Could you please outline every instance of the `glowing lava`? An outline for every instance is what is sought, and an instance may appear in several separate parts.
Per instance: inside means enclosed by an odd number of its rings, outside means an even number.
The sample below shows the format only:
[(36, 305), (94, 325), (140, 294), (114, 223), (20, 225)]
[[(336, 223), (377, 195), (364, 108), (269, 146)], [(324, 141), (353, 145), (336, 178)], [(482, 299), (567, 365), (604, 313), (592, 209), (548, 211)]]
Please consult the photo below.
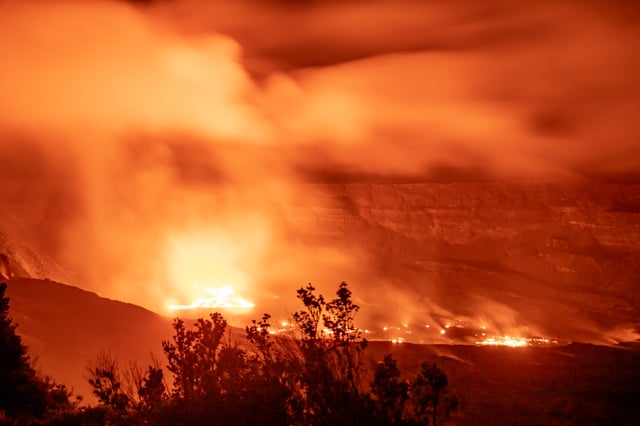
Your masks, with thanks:
[(524, 338), (508, 336), (500, 336), (498, 337), (491, 337), (486, 339), (482, 341), (476, 342), (478, 345), (489, 346), (500, 346), (521, 347), (528, 346), (528, 340)]
[(238, 313), (254, 308), (255, 304), (246, 295), (255, 295), (252, 272), (261, 256), (262, 238), (259, 232), (251, 228), (248, 235), (230, 225), (228, 229), (211, 229), (180, 233), (176, 233), (167, 238), (166, 256), (170, 281), (174, 284), (174, 291), (165, 302), (165, 306), (172, 311), (181, 311), (201, 309), (217, 309), (232, 310)]
[(254, 307), (255, 305), (251, 302), (236, 296), (233, 296), (234, 290), (229, 285), (217, 288), (211, 288), (209, 287), (202, 289), (206, 296), (198, 298), (188, 305), (169, 305), (169, 310), (211, 309), (226, 309), (230, 308), (249, 309)]

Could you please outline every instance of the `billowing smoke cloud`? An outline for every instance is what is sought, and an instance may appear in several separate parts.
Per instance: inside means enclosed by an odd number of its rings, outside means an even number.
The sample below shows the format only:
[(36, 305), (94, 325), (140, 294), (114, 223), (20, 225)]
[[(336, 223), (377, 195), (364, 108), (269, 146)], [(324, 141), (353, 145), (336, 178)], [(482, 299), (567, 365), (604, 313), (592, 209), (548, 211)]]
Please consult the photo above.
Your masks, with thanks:
[[(510, 2), (304, 2), (217, 2), (185, 1), (134, 6), (112, 2), (5, 2), (0, 4), (0, 159), (8, 165), (1, 172), (9, 209), (25, 225), (21, 235), (54, 252), (86, 287), (157, 310), (195, 298), (206, 277), (232, 282), (237, 292), (266, 304), (305, 280), (333, 284), (341, 280), (381, 284), (362, 249), (326, 239), (311, 241), (298, 228), (314, 207), (330, 215), (335, 202), (312, 195), (307, 181), (345, 179), (470, 179), (534, 178), (547, 180), (636, 175), (640, 169), (637, 116), (640, 110), (638, 31), (618, 5), (554, 3), (516, 6)], [(428, 309), (443, 317), (450, 313), (435, 304)], [(412, 296), (394, 293), (406, 309)]]
[[(248, 71), (269, 82), (283, 70), (294, 77), (310, 106), (322, 110), (319, 126), (337, 129), (337, 134), (302, 133), (301, 138), (316, 145), (333, 162), (330, 168), (372, 175), (386, 174), (428, 175), (441, 164), (456, 170), (476, 171), (478, 177), (558, 177), (637, 174), (637, 142), (639, 130), (633, 119), (639, 111), (640, 86), (635, 77), (640, 66), (640, 56), (634, 47), (640, 35), (632, 20), (640, 13), (634, 2), (542, 2), (527, 4), (496, 0), (488, 2), (458, 1), (444, 3), (406, 0), (397, 2), (305, 2), (304, 6), (288, 2), (204, 2), (193, 0), (159, 7), (155, 12), (186, 31), (200, 33), (216, 30), (230, 34), (242, 44)], [(290, 88), (276, 77), (275, 86), (285, 91)], [(286, 123), (297, 122), (285, 106)]]
[[(303, 244), (287, 240), (287, 205), (304, 203), (305, 194), (297, 186), (289, 158), (298, 156), (280, 126), (282, 109), (252, 81), (239, 62), (239, 46), (229, 38), (215, 33), (180, 37), (129, 6), (113, 3), (48, 5), (29, 3), (3, 6), (3, 41), (0, 50), (7, 63), (1, 85), (2, 99), (3, 157), (15, 166), (5, 171), (4, 179), (19, 186), (13, 207), (23, 222), (55, 235), (44, 239), (36, 231), (27, 236), (55, 251), (83, 285), (106, 295), (132, 301), (164, 312), (168, 303), (183, 303), (196, 297), (203, 287), (232, 284), (237, 292), (268, 299), (279, 294), (279, 287), (259, 288), (258, 278), (275, 283), (292, 271), (311, 264), (311, 255), (292, 256)], [(328, 247), (318, 247), (313, 268), (321, 269), (345, 256)], [(311, 108), (293, 125), (321, 129), (324, 111)], [(38, 213), (30, 211), (41, 204), (40, 197), (46, 200)], [(310, 103), (298, 94), (300, 102)]]

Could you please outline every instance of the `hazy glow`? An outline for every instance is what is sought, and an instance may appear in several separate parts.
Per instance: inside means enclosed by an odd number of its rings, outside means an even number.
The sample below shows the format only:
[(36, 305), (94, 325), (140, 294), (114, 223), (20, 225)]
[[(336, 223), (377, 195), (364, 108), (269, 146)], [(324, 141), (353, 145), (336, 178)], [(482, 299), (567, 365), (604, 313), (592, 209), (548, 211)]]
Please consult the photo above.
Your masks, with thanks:
[(170, 276), (182, 300), (186, 299), (187, 303), (168, 303), (169, 310), (182, 310), (206, 308), (235, 309), (252, 309), (256, 304), (245, 299), (246, 293), (250, 291), (253, 283), (248, 269), (253, 263), (246, 258), (260, 256), (259, 235), (255, 235), (251, 243), (243, 239), (242, 233), (231, 234), (220, 230), (212, 230), (208, 232), (202, 231), (190, 234), (178, 234), (169, 239), (166, 257), (169, 262)]
[[(368, 185), (315, 187), (308, 182), (343, 182), (344, 175), (374, 179), (515, 180), (572, 181), (594, 176), (615, 177), (640, 174), (640, 105), (638, 27), (626, 13), (598, 0), (587, 2), (422, 1), (330, 2), (182, 1), (168, 2), (0, 1), (0, 198), (8, 211), (0, 222), (57, 259), (71, 275), (69, 282), (110, 297), (136, 303), (157, 311), (206, 304), (255, 306), (279, 316), (295, 306), (295, 288), (310, 281), (327, 297), (342, 279), (352, 284), (367, 328), (383, 324), (419, 324), (441, 340), (448, 339), (460, 324), (444, 325), (447, 318), (481, 322), (498, 335), (536, 336), (550, 323), (538, 307), (514, 306), (520, 301), (500, 286), (470, 294), (464, 305), (448, 295), (449, 284), (480, 261), (456, 245), (485, 237), (481, 216), (503, 200), (500, 190), (473, 206), (446, 199), (446, 189), (412, 197), (418, 189), (390, 187), (378, 193)], [(574, 311), (573, 301), (560, 301), (552, 307), (570, 331), (606, 335), (615, 324), (595, 325), (587, 313)], [(461, 230), (442, 220), (441, 212), (474, 211)], [(530, 262), (525, 265), (500, 265), (522, 288)], [(540, 300), (557, 299), (555, 289), (541, 283)], [(508, 238), (528, 228), (527, 224), (504, 224)], [(421, 252), (409, 266), (398, 249)], [(632, 325), (617, 330), (615, 336), (637, 335)], [(438, 259), (439, 250), (451, 250), (451, 259)]]

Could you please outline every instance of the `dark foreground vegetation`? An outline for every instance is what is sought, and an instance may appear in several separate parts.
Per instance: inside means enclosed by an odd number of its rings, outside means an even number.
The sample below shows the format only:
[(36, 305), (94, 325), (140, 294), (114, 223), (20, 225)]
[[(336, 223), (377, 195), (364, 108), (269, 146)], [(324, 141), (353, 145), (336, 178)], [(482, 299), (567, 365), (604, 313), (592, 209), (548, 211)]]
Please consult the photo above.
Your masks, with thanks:
[(353, 321), (359, 307), (353, 303), (347, 284), (341, 283), (334, 299), (327, 300), (310, 285), (298, 290), (298, 298), (304, 306), (292, 316), (295, 326), (290, 335), (272, 335), (269, 314), (246, 327), (246, 339), (232, 339), (225, 320), (220, 313), (211, 314), (208, 319), (199, 319), (189, 328), (180, 318), (173, 321), (174, 334), (171, 340), (161, 342), (167, 365), (156, 359), (144, 369), (132, 364), (123, 370), (109, 352), (100, 353), (87, 367), (88, 380), (99, 403), (91, 407), (81, 407), (66, 387), (36, 373), (8, 313), (9, 301), (5, 296), (6, 284), (0, 286), (0, 424), (17, 425), (37, 424), (66, 425), (291, 425), (411, 425), (442, 424), (457, 406), (457, 398), (448, 394), (448, 380), (443, 370), (433, 363), (423, 362), (415, 376), (407, 379), (402, 378), (395, 359), (387, 354), (367, 376), (362, 366), (368, 344)]
[(58, 384), (49, 377), (37, 374), (32, 365), (25, 347), (21, 344), (21, 339), (15, 332), (16, 326), (9, 316), (9, 299), (5, 297), (6, 286), (3, 282), (0, 286), (0, 424), (14, 425), (45, 423), (77, 409), (76, 405), (70, 401), (71, 393), (64, 385)]

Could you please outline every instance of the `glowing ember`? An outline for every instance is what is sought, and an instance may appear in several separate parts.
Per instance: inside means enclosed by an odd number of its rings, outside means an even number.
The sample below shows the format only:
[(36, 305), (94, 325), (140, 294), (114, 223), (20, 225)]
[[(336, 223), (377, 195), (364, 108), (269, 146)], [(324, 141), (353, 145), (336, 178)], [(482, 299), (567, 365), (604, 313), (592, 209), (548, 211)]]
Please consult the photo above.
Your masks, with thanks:
[(248, 309), (255, 307), (253, 303), (239, 297), (233, 295), (234, 291), (229, 285), (217, 288), (204, 288), (203, 290), (208, 296), (198, 298), (188, 305), (170, 305), (168, 309), (175, 310), (204, 309), (220, 308), (225, 309), (233, 308)]

